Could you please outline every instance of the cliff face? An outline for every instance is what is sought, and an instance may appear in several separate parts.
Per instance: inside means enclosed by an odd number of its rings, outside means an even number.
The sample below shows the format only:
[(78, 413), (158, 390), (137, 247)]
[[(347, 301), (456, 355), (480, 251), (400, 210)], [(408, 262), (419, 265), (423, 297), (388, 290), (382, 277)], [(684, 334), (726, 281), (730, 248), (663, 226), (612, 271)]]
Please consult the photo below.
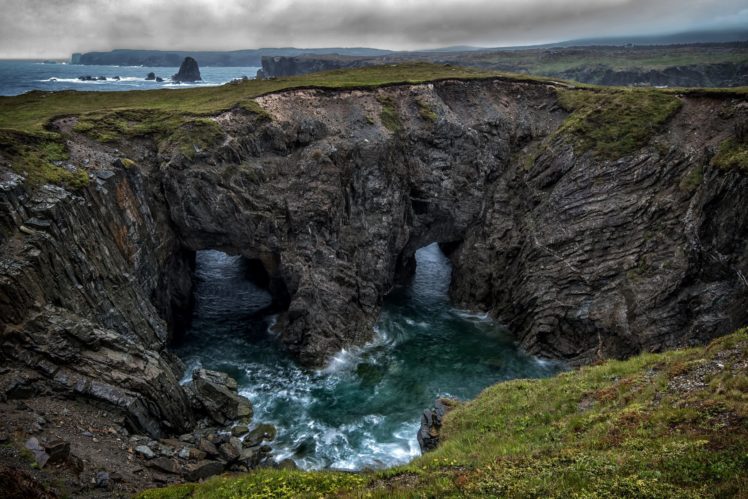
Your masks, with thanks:
[(736, 97), (680, 96), (681, 108), (645, 145), (617, 159), (606, 159), (576, 147), (562, 131), (569, 114), (559, 106), (558, 88), (537, 82), (462, 81), (350, 91), (293, 90), (257, 98), (270, 120), (236, 109), (212, 118), (222, 136), (216, 147), (171, 148), (144, 140), (104, 147), (68, 130), (69, 146), (105, 165), (126, 153), (137, 165), (98, 173), (96, 184), (77, 194), (47, 186), (32, 194), (8, 180), (2, 194), (2, 262), (0, 288), (3, 354), (14, 368), (3, 375), (5, 386), (25, 372), (18, 389), (54, 389), (94, 397), (128, 410), (141, 426), (163, 423), (179, 429), (190, 426), (187, 398), (176, 382), (180, 365), (165, 350), (169, 336), (166, 323), (176, 324), (189, 309), (190, 266), (195, 250), (213, 248), (245, 256), (263, 267), (281, 314), (278, 326), (284, 344), (304, 363), (317, 366), (338, 349), (368, 340), (383, 296), (413, 273), (415, 249), (436, 240), (454, 261), (452, 296), (457, 303), (486, 310), (508, 325), (529, 352), (581, 362), (700, 342), (746, 323), (748, 252), (744, 243), (748, 228), (748, 177), (738, 170), (718, 170), (709, 165), (716, 146), (732, 134), (734, 124), (746, 118), (746, 104)]

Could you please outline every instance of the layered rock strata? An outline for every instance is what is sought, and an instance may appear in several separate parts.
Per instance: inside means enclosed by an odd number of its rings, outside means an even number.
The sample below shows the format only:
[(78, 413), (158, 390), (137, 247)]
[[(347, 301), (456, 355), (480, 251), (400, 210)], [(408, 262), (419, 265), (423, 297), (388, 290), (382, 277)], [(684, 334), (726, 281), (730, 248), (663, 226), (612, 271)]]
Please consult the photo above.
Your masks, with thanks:
[[(135, 427), (184, 431), (192, 425), (189, 397), (177, 382), (182, 368), (165, 347), (189, 317), (192, 264), (195, 250), (217, 249), (246, 257), (263, 275), (280, 312), (277, 328), (284, 344), (304, 364), (318, 366), (339, 349), (369, 340), (383, 296), (412, 275), (417, 248), (438, 241), (454, 263), (451, 293), (456, 304), (487, 311), (507, 325), (528, 352), (578, 363), (701, 342), (746, 323), (748, 253), (746, 249), (748, 177), (740, 169), (720, 170), (709, 163), (720, 143), (731, 136), (735, 124), (746, 119), (746, 102), (731, 94), (680, 96), (681, 109), (639, 150), (615, 160), (576, 150), (559, 128), (569, 114), (559, 106), (557, 85), (495, 79), (394, 86), (368, 90), (292, 90), (256, 99), (271, 119), (236, 109), (211, 118), (223, 136), (216, 146), (169, 147), (146, 139), (101, 146), (71, 131), (66, 132), (73, 162), (92, 156), (92, 186), (74, 193), (49, 185), (31, 192), (5, 173), (0, 204), (0, 308), (3, 360), (9, 366), (0, 379), (7, 398), (49, 390), (97, 399), (129, 413)], [(135, 167), (116, 166), (120, 156), (131, 158)]]

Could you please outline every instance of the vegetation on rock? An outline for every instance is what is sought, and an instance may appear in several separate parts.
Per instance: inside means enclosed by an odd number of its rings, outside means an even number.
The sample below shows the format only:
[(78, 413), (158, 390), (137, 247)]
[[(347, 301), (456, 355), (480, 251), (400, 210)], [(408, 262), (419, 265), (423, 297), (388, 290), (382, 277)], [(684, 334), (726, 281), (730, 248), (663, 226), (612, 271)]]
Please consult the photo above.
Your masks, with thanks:
[(580, 153), (590, 151), (598, 157), (606, 159), (616, 159), (633, 152), (648, 144), (654, 134), (681, 107), (681, 102), (676, 96), (655, 90), (629, 89), (620, 89), (608, 91), (590, 90), (569, 90), (563, 89), (558, 91), (559, 104), (571, 114), (557, 132), (569, 138)]

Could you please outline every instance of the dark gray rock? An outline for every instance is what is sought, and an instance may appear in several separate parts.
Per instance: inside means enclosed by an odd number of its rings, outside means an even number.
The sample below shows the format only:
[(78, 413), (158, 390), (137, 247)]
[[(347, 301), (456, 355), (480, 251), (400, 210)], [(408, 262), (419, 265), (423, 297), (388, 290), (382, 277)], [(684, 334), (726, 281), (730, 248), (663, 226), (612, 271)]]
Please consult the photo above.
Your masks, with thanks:
[(95, 484), (97, 488), (108, 489), (110, 486), (110, 476), (108, 472), (104, 471), (97, 471), (95, 478)]
[(185, 57), (180, 66), (178, 73), (172, 76), (172, 80), (176, 82), (193, 82), (202, 80), (197, 61), (191, 57)]
[(237, 382), (227, 374), (203, 369), (194, 371), (192, 383), (195, 394), (200, 403), (205, 410), (216, 423), (223, 425), (235, 420), (248, 420), (252, 415), (252, 407), (249, 400), (237, 394)]
[(59, 439), (48, 442), (44, 446), (45, 451), (49, 456), (49, 463), (57, 463), (65, 461), (70, 454), (70, 443)]
[(224, 465), (217, 461), (204, 460), (197, 463), (188, 465), (186, 469), (185, 478), (189, 481), (199, 481), (221, 473), (224, 471)]
[(277, 430), (273, 425), (264, 423), (260, 424), (250, 431), (244, 441), (245, 445), (249, 447), (258, 445), (264, 441), (271, 441), (275, 438)]
[(443, 421), (444, 416), (454, 407), (455, 402), (447, 399), (437, 399), (432, 409), (425, 410), (421, 418), (421, 423), (417, 434), (417, 438), (422, 454), (432, 450), (438, 446), (440, 437), (440, 431)]
[(145, 445), (139, 445), (134, 449), (135, 453), (145, 458), (146, 459), (152, 459), (156, 457), (156, 453), (149, 447)]
[(157, 77), (156, 76), (154, 72), (149, 72), (145, 78), (146, 81), (151, 81), (156, 80)]
[(166, 457), (158, 457), (147, 462), (147, 466), (170, 474), (177, 474), (180, 472), (180, 468), (176, 460)]
[(213, 443), (206, 439), (201, 438), (198, 443), (197, 449), (205, 453), (211, 457), (217, 456), (219, 453), (218, 449)]

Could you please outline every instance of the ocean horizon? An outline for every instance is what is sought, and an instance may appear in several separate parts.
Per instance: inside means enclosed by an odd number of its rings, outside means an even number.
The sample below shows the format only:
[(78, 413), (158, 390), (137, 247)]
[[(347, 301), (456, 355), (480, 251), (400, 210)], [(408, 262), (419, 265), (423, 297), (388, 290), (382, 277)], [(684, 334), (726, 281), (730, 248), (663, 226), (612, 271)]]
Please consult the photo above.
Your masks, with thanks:
[[(174, 89), (192, 87), (218, 86), (243, 77), (254, 79), (259, 67), (225, 67), (207, 66), (199, 68), (203, 81), (192, 83), (176, 83), (171, 81), (171, 76), (177, 73), (179, 67), (120, 66), (98, 65), (84, 65), (59, 62), (51, 63), (38, 60), (0, 60), (0, 96), (13, 96), (36, 90), (49, 91), (77, 90), (82, 91), (117, 91), (167, 89)], [(151, 72), (165, 80), (161, 82), (144, 79)], [(103, 77), (107, 80), (81, 81), (80, 76)]]

